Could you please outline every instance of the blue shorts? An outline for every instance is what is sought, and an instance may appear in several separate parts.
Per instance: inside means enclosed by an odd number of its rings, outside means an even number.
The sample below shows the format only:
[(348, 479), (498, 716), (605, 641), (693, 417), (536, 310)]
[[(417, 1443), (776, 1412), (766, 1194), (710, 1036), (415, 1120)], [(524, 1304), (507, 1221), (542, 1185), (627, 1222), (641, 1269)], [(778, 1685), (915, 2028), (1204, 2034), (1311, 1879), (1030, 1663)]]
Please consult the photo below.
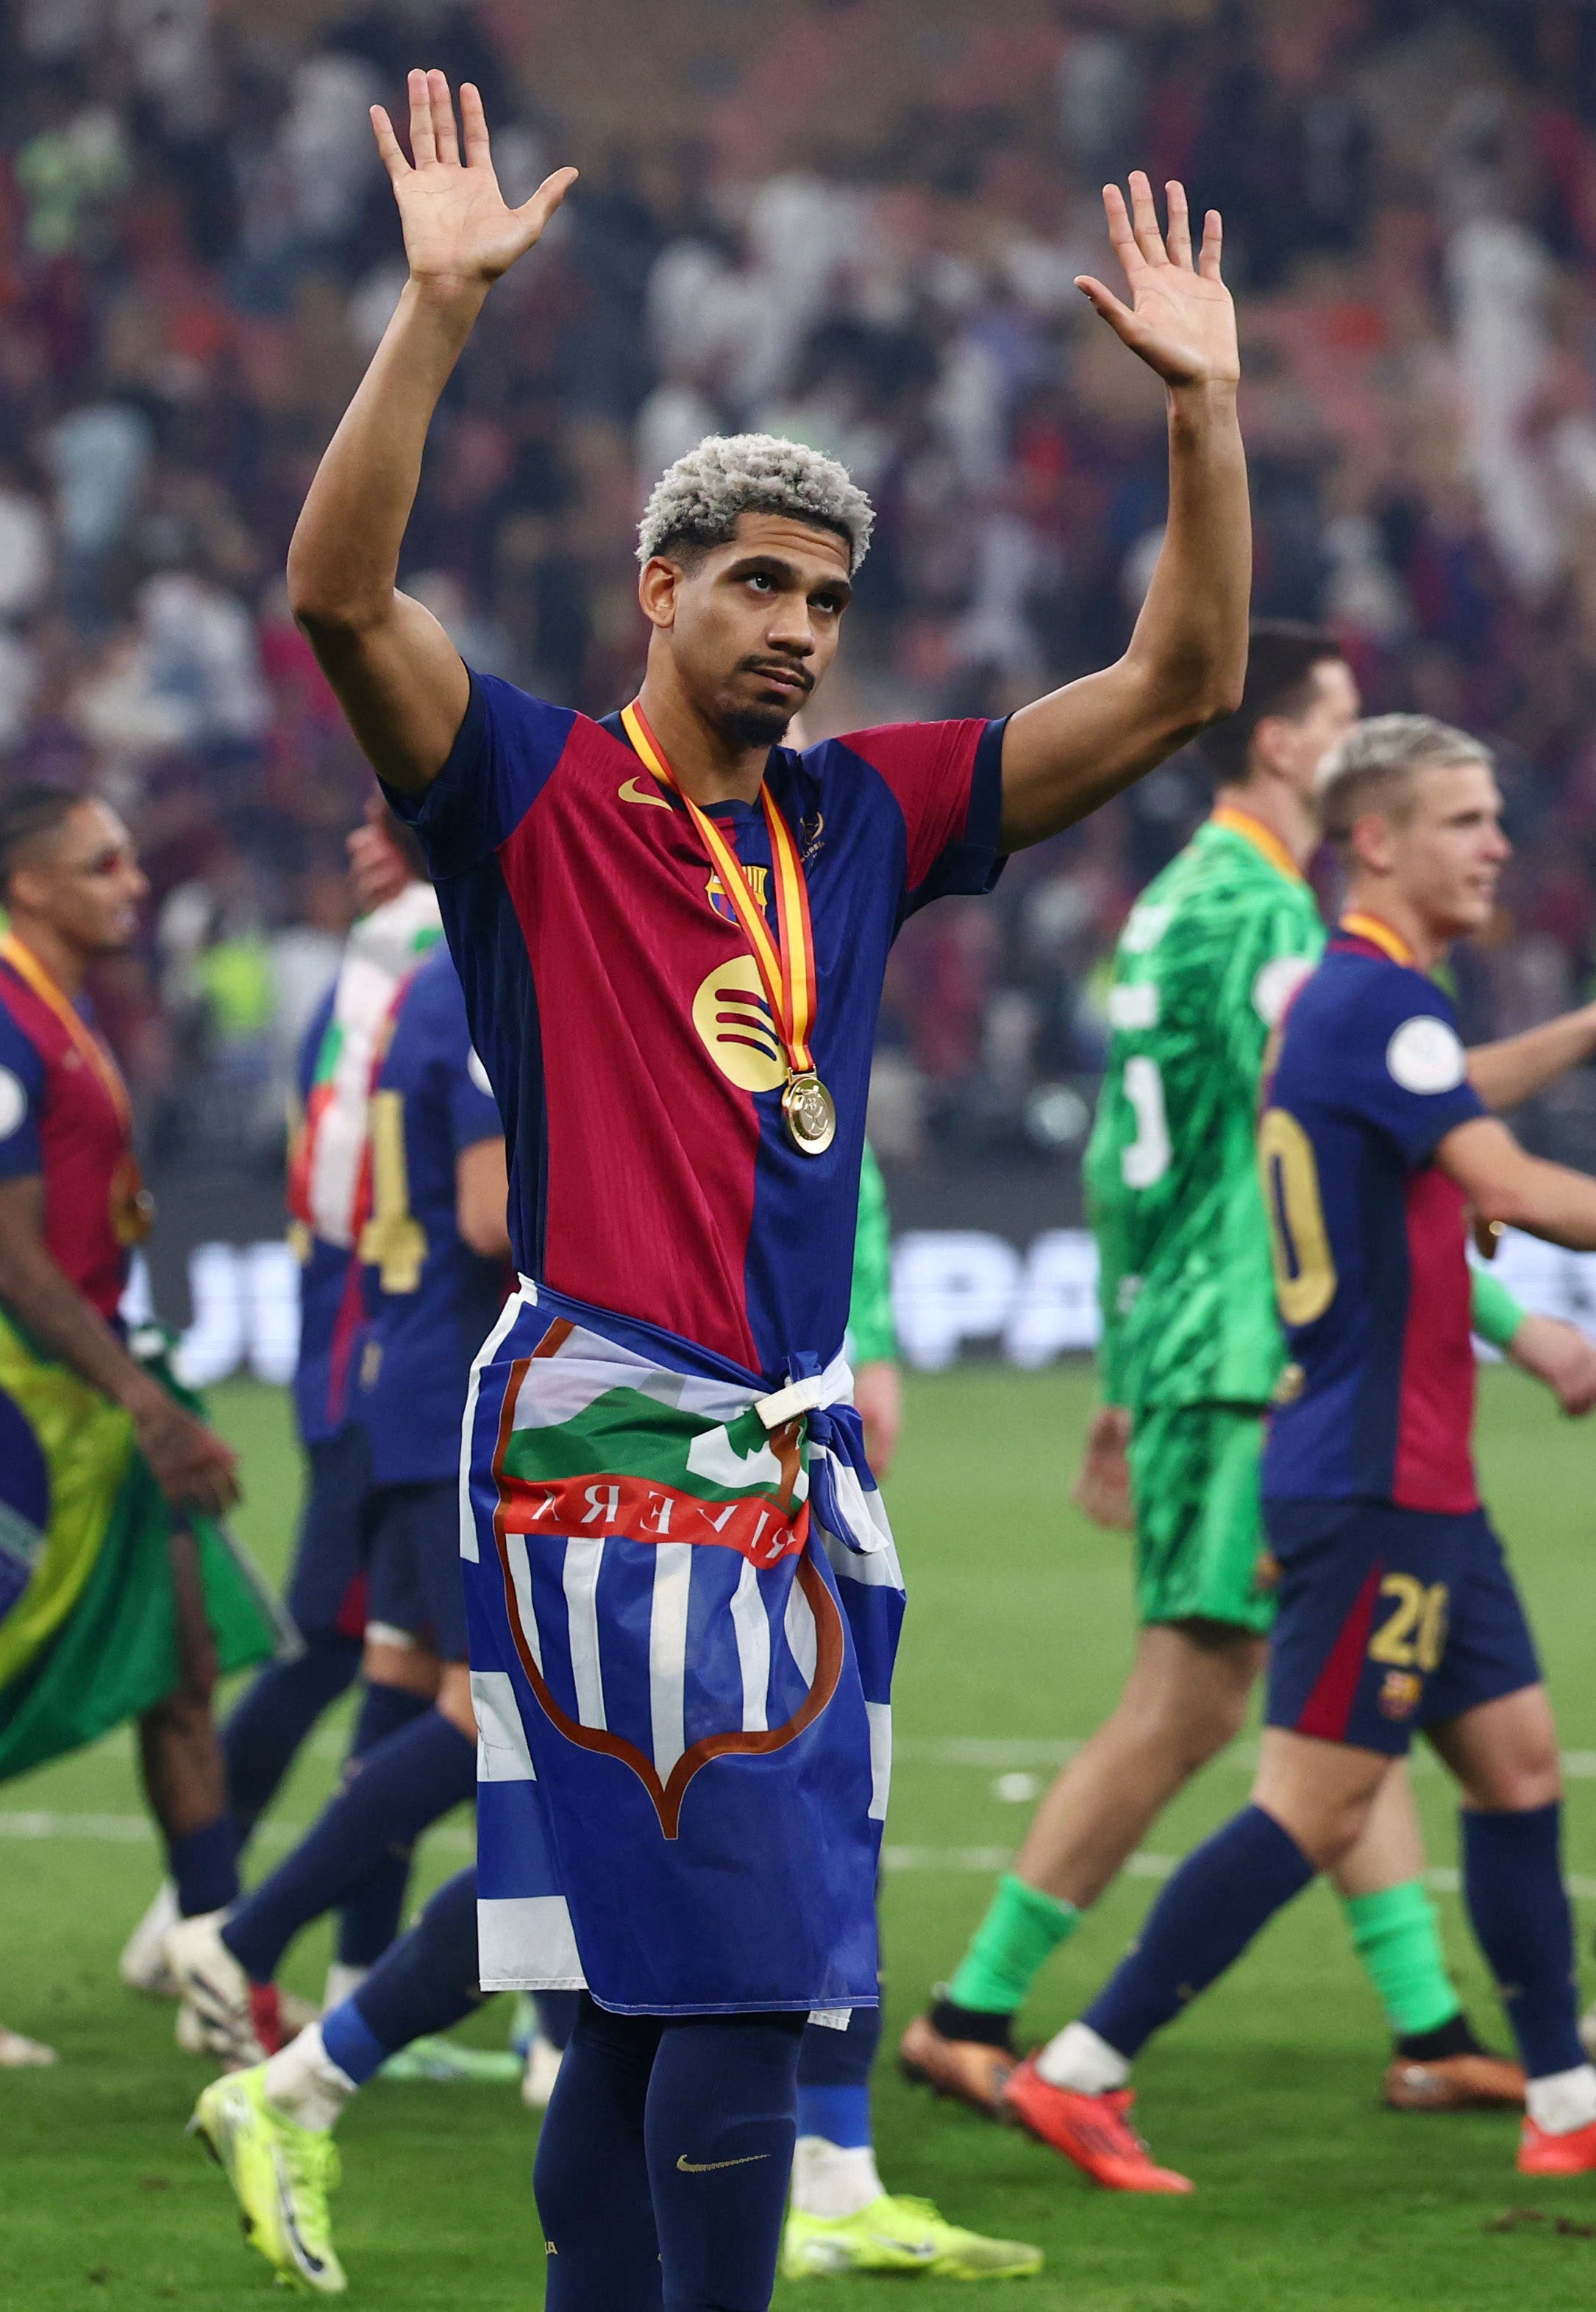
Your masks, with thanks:
[(1361, 1499), (1332, 1501), (1264, 1501), (1264, 1523), (1280, 1572), (1278, 1612), (1270, 1642), (1265, 1719), (1272, 1726), (1391, 1756), (1406, 1755), (1415, 1730), (1432, 1726), (1539, 1682), (1541, 1671), (1524, 1611), (1501, 1546), (1482, 1509), (1461, 1515), (1426, 1512)]
[(445, 1661), (464, 1661), (467, 1657), (465, 1598), (460, 1554), (459, 1494), (457, 1478), (377, 1486), (369, 1498), (366, 1515), (370, 1544), (367, 1607), (368, 1624), (382, 1624), (402, 1631), (425, 1643)]
[(285, 1601), (296, 1626), (307, 1638), (362, 1635), (366, 1616), (363, 1574), (366, 1540), (364, 1509), (371, 1484), (370, 1449), (363, 1431), (351, 1421), (331, 1438), (307, 1447), (310, 1468), (294, 1563)]

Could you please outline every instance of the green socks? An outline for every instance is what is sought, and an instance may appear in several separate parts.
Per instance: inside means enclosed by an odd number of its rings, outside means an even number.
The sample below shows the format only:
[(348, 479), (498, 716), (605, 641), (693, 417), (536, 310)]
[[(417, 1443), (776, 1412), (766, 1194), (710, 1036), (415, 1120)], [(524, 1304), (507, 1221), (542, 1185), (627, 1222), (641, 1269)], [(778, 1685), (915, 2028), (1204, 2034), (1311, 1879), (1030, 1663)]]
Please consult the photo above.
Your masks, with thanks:
[(1403, 2038), (1435, 2030), (1461, 2013), (1461, 2002), (1448, 1974), (1439, 1938), (1435, 1908), (1422, 1882), (1415, 1879), (1377, 1893), (1342, 1899), (1355, 1949), (1380, 1999), (1393, 2036)]
[(1013, 2013), (1023, 2004), (1038, 1973), (1055, 1949), (1073, 1932), (1082, 1914), (1074, 1905), (1029, 1887), (1011, 1871), (1003, 1873), (988, 1910), (948, 1987), (947, 1996), (955, 2005), (981, 2012)]

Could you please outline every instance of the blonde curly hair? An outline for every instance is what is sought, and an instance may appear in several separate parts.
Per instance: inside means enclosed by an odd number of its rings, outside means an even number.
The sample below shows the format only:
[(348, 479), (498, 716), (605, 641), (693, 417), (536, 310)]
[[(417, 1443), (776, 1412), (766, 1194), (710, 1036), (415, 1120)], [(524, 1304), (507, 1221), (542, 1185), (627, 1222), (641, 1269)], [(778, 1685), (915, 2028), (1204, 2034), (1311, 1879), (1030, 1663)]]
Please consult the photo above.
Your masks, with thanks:
[(737, 517), (746, 511), (782, 514), (841, 536), (849, 547), (850, 573), (858, 570), (868, 549), (876, 514), (869, 499), (838, 462), (806, 444), (762, 434), (709, 436), (667, 469), (651, 492), (639, 524), (637, 555), (641, 563), (658, 555), (693, 556), (734, 539)]

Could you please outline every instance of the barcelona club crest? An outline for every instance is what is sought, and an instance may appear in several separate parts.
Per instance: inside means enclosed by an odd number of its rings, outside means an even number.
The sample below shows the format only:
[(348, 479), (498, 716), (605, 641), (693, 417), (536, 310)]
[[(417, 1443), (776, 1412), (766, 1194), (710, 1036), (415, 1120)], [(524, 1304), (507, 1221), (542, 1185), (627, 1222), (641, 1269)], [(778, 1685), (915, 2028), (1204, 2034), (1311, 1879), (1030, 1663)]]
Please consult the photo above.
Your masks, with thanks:
[(1378, 1698), (1378, 1705), (1382, 1714), (1391, 1721), (1399, 1722), (1410, 1719), (1416, 1710), (1422, 1695), (1423, 1681), (1419, 1676), (1409, 1670), (1392, 1668), (1387, 1670)]
[[(706, 884), (706, 895), (712, 908), (724, 920), (735, 925), (737, 920), (734, 906), (719, 873), (711, 872)], [(770, 868), (756, 864), (745, 867), (744, 871), (752, 885), (756, 904), (762, 912), (767, 911)]]

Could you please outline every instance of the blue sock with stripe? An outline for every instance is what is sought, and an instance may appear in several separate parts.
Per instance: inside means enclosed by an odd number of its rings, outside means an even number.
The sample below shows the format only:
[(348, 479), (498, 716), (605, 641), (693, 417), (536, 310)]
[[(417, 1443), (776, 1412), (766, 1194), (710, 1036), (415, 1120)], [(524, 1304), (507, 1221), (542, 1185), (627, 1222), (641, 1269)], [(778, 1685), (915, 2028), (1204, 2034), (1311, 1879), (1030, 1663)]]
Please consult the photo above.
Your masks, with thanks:
[(457, 1874), (433, 1895), (413, 1928), (383, 1953), (356, 1992), (322, 2019), (323, 2043), (329, 2056), (358, 2086), (373, 2075), (386, 2059), (424, 2035), (448, 2030), (480, 2005), (476, 1931), (476, 1878), (475, 1865)]
[(1573, 1927), (1560, 1863), (1561, 1805), (1555, 1803), (1535, 1809), (1513, 1812), (1462, 1810), (1461, 1817), (1464, 1890), (1474, 1931), (1495, 1976), (1530, 2079), (1550, 2077), (1583, 2066), (1588, 2060), (1578, 2036)]
[(339, 1905), (392, 1848), (408, 1848), (425, 1829), (475, 1792), (476, 1746), (433, 1706), (423, 1716), (370, 1750), (353, 1781), (333, 1800), (301, 1844), (242, 1902), (222, 1931), (224, 1942), (256, 1983), (270, 1982), (287, 1945), (307, 1923)]
[(1292, 1837), (1269, 1814), (1250, 1804), (1189, 1856), (1164, 1887), (1149, 1913), (1134, 1948), (1081, 2020), (1127, 2059), (1233, 1964), (1272, 1915), (1310, 1884), (1317, 1871)]
[(873, 2142), (869, 2083), (883, 2026), (879, 2006), (853, 2009), (845, 2030), (810, 2022), (805, 2028), (800, 2047), (798, 2073), (797, 2132), (799, 2137), (814, 2136), (843, 2149), (865, 2148)]

